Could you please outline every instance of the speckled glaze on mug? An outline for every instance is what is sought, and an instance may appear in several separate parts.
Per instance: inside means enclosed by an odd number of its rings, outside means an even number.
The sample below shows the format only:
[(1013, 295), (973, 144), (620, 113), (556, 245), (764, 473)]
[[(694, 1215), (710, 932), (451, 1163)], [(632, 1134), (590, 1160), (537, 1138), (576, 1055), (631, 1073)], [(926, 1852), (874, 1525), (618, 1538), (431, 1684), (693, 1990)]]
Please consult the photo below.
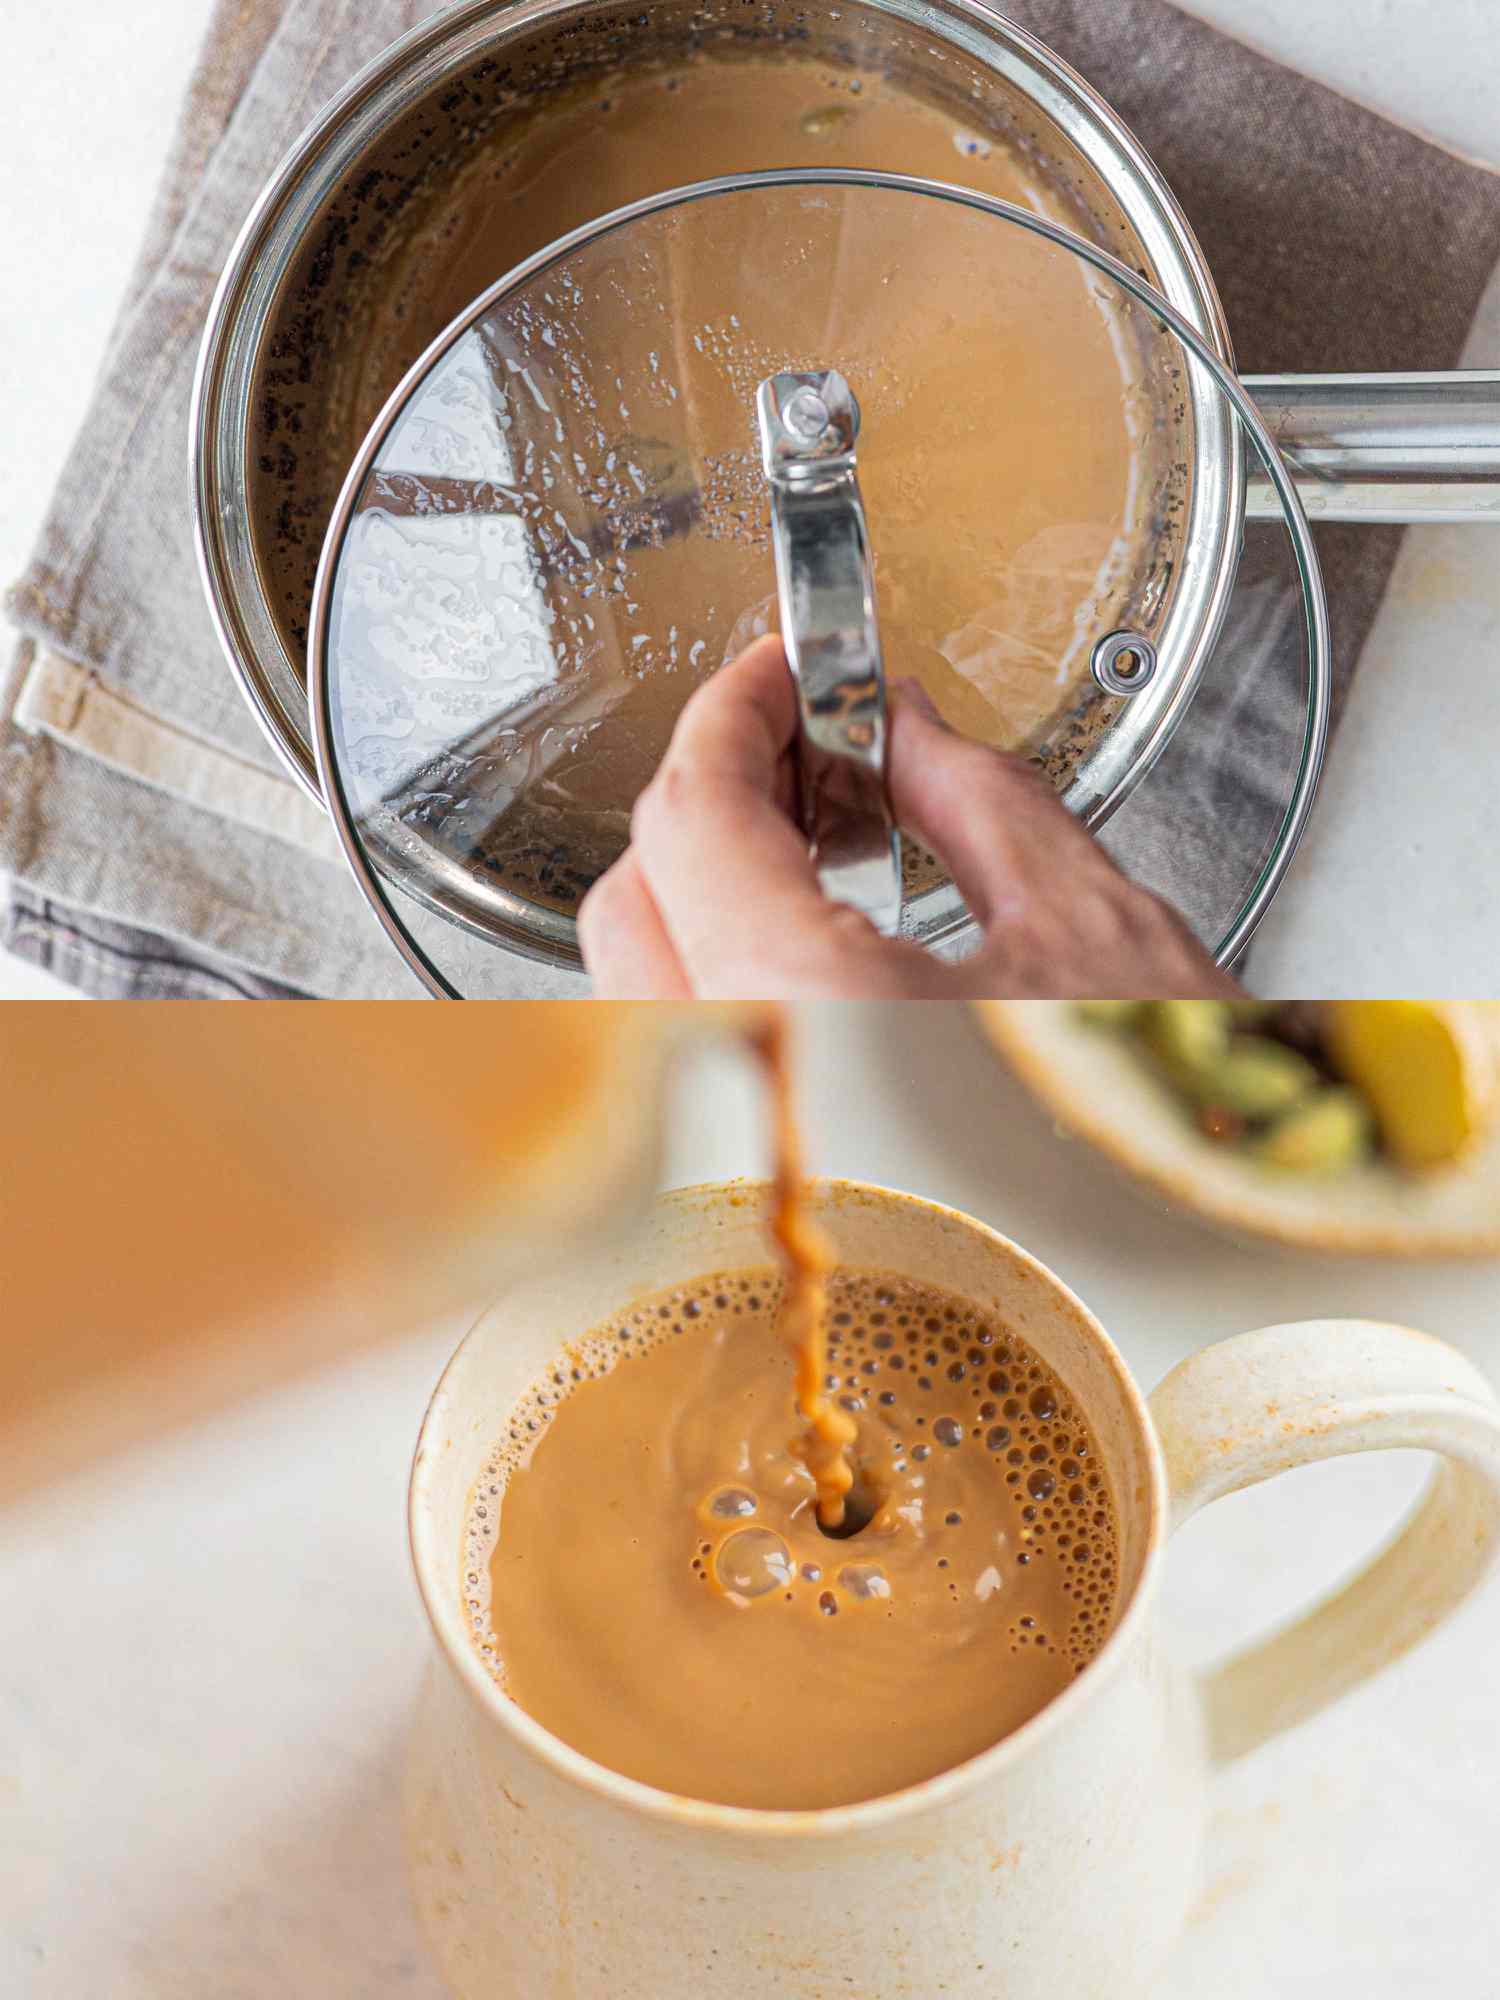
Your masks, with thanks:
[[(1500, 1415), (1488, 1383), (1452, 1349), (1406, 1329), (1358, 1321), (1314, 1321), (1253, 1332), (1203, 1350), (1170, 1374), (1147, 1403), (1100, 1324), (1053, 1274), (993, 1230), (948, 1208), (880, 1188), (818, 1182), (814, 1202), (848, 1266), (899, 1272), (959, 1292), (1025, 1335), (1089, 1413), (1118, 1502), (1121, 1583), (1114, 1632), (1081, 1676), (1021, 1729), (970, 1761), (903, 1792), (828, 1811), (752, 1812), (666, 1794), (597, 1766), (542, 1729), (497, 1688), (471, 1644), (461, 1597), (460, 1551), (469, 1491), (512, 1405), (557, 1350), (637, 1297), (720, 1270), (767, 1262), (765, 1185), (735, 1181), (665, 1195), (635, 1238), (511, 1292), (481, 1319), (447, 1369), (421, 1430), (410, 1491), (411, 1548), (438, 1648), (421, 1699), (409, 1766), (408, 1844), (418, 1910), (445, 1975), (461, 2000), (832, 2000), (977, 2000), (1003, 1990), (1009, 2000), (1122, 2000), (1148, 1991), (1196, 1896), (1212, 1768), (1310, 1715), (1419, 1639), (1471, 1590), (1492, 1563), (1500, 1536)], [(1290, 1629), (1197, 1679), (1174, 1668), (1159, 1639), (1156, 1607), (1168, 1534), (1208, 1500), (1322, 1456), (1400, 1446), (1441, 1454), (1425, 1498), (1401, 1534), (1361, 1576)]]

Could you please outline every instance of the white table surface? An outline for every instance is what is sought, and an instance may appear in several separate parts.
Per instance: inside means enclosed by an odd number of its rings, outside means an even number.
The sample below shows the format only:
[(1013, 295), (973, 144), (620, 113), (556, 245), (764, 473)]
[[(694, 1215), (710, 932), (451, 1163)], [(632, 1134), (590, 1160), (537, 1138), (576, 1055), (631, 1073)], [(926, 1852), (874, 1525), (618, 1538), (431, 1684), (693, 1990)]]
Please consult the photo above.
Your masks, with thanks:
[[(1491, 773), (1495, 755), (1494, 717), (1493, 671), (1500, 621), (1500, 532), (1456, 527), (1412, 536), (1375, 634), (1310, 837), (1259, 943), (1254, 980), (1263, 992), (1500, 992), (1500, 874), (1495, 870)], [(208, 13), (207, 0), (4, 1), (0, 53), (10, 86), (0, 138), (0, 380), (11, 386), (0, 434), (0, 580), (19, 573), (84, 403), (144, 221), (190, 63)], [(1500, 164), (1500, 43), (1495, 0), (1194, 0), (1193, 11), (1468, 156)], [(58, 990), (23, 967), (0, 960), (0, 997)], [(1500, 364), (1500, 300), (1469, 357), (1472, 366)]]
[[(403, 1543), (406, 1462), (429, 1390), (459, 1328), (429, 1329), (0, 1516), (0, 1993), (13, 2000), (441, 2000), (408, 1910), (396, 1833), (401, 1738), (427, 1644)], [(1424, 1647), (1325, 1715), (1220, 1778), (1206, 1903), (1159, 2000), (1383, 1999), (1452, 1991), (1492, 1994), (1500, 1955), (1500, 1750), (1497, 1746), (1500, 1586), (1494, 1586)], [(967, 1017), (926, 1008), (814, 1012), (803, 1059), (814, 1165), (945, 1199), (1005, 1229), (1053, 1264), (1101, 1314), (1147, 1387), (1197, 1343), (1269, 1322), (1336, 1313), (1400, 1319), (1448, 1337), (1500, 1377), (1497, 1267), (1403, 1269), (1244, 1249), (1164, 1212), (1078, 1147), (1062, 1143), (990, 1056)], [(1221, 1503), (1190, 1524), (1169, 1563), (1169, 1625), (1187, 1659), (1202, 1661), (1314, 1595), (1379, 1539), (1417, 1488), (1421, 1459), (1394, 1453), (1314, 1468)], [(676, 1183), (762, 1169), (759, 1107), (743, 1068), (711, 1053), (677, 1085), (665, 1179)]]

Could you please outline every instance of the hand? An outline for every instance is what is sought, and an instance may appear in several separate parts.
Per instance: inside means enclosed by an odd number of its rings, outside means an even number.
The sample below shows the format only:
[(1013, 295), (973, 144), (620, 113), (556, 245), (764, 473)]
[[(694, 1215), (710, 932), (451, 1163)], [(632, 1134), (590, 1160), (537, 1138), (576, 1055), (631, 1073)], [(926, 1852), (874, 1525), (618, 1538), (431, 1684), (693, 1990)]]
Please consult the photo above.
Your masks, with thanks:
[(781, 641), (774, 635), (759, 640), (696, 692), (682, 712), (663, 763), (634, 806), (631, 847), (586, 896), (578, 918), (582, 951), (600, 998), (737, 998), (1222, 997), (1238, 993), (1167, 905), (1129, 880), (1028, 765), (950, 733), (916, 683), (902, 685), (892, 713), (887, 781), (897, 819), (943, 861), (984, 935), (978, 953), (947, 965), (911, 942), (884, 937), (862, 915), (823, 897), (805, 839), (791, 818), (796, 701)]

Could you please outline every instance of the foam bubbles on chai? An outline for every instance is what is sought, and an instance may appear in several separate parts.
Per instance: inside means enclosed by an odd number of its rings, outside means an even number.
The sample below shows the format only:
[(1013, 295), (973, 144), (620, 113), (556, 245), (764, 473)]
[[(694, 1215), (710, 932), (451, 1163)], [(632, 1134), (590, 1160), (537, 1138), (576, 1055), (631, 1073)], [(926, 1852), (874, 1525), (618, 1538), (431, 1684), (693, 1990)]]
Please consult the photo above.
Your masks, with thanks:
[(856, 1424), (850, 1509), (837, 1535), (819, 1525), (812, 1474), (793, 1446), (802, 1432), (779, 1318), (780, 1274), (761, 1269), (717, 1274), (634, 1305), (568, 1351), (517, 1406), (473, 1493), (465, 1543), (466, 1598), (476, 1646), (506, 1693), (563, 1740), (616, 1771), (688, 1796), (777, 1810), (837, 1805), (894, 1791), (966, 1760), (1021, 1726), (1081, 1672), (1110, 1632), (1119, 1585), (1115, 1507), (1092, 1427), (1065, 1385), (1016, 1331), (957, 1295), (893, 1274), (839, 1269), (828, 1287), (828, 1393)]

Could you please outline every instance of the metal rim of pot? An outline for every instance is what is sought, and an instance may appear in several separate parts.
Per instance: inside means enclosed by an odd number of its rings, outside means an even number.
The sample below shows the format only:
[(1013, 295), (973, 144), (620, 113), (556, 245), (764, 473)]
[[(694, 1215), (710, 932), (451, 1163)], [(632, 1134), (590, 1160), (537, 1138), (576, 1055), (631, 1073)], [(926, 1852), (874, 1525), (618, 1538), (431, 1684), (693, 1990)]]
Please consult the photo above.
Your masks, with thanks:
[[(1230, 930), (1215, 948), (1220, 964), (1233, 964), (1256, 931), (1301, 841), (1321, 771), (1329, 728), (1332, 677), (1326, 594), (1307, 516), (1294, 482), (1249, 392), (1211, 346), (1165, 298), (1122, 261), (1040, 215), (975, 191), (917, 177), (863, 170), (795, 169), (726, 176), (657, 194), (615, 210), (539, 251), (486, 290), (431, 343), (388, 399), (344, 481), (326, 534), (315, 585), (309, 635), (309, 693), (319, 777), (345, 858), (393, 943), (429, 990), (444, 997), (463, 997), (413, 940), (354, 821), (333, 746), (327, 642), (338, 556), (365, 482), (384, 442), (408, 406), (413, 389), (499, 299), (582, 247), (641, 218), (727, 193), (779, 187), (865, 186), (932, 197), (995, 216), (1080, 257), (1154, 315), (1187, 349), (1252, 440), (1289, 532), (1305, 619), (1309, 692), (1303, 739), (1291, 796), (1277, 842)], [(457, 904), (403, 882), (403, 894), (476, 934), (498, 942), (492, 926), (462, 913), (463, 870), (440, 854), (431, 865)], [(1139, 782), (1168, 740), (1178, 711), (1156, 718), (1151, 738), (1124, 777), (1111, 809)], [(524, 930), (505, 943), (525, 956), (546, 957)]]
[[(305, 686), (270, 613), (250, 535), (246, 494), (249, 419), (262, 343), (285, 277), (311, 223), (350, 167), (394, 120), (468, 66), (549, 23), (597, 12), (594, 0), (465, 0), (414, 29), (366, 65), (325, 108), (284, 157), (238, 233), (211, 303), (195, 376), (190, 417), (194, 539), (205, 596), (220, 644), (245, 697), (287, 772), (320, 804)], [(843, 12), (883, 15), (954, 44), (1027, 100), (1092, 168), (1147, 257), (1163, 294), (1227, 362), (1232, 360), (1226, 321), (1205, 259), (1171, 191), (1135, 138), (1102, 98), (1038, 39), (976, 0), (856, 0)], [(1211, 540), (1202, 601), (1178, 626), (1193, 652), (1180, 669), (1161, 673), (1131, 721), (1135, 737), (1146, 737), (1162, 721), (1159, 745), (1189, 701), (1231, 590), (1244, 485), (1237, 432), (1222, 433), (1223, 409), (1214, 396), (1194, 415), (1200, 478), (1194, 485), (1196, 524)], [(1144, 767), (1123, 738), (1097, 760), (1097, 797), (1069, 801), (1092, 825), (1123, 799), (1122, 769)]]

